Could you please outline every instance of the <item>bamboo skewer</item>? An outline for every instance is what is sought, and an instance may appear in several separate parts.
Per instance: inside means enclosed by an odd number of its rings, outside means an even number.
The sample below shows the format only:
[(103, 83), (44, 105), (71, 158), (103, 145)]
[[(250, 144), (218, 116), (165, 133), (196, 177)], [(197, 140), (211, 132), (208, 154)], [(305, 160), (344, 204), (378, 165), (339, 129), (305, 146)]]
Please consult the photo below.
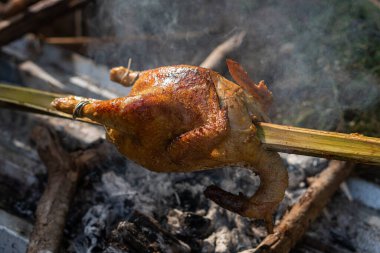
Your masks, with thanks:
[(258, 136), (264, 147), (264, 148), (280, 152), (291, 153), (314, 156), (332, 159), (353, 161), (358, 162), (376, 165), (380, 165), (380, 138), (368, 137), (358, 134), (347, 134), (309, 129), (265, 123), (262, 122), (257, 124)]
[[(258, 131), (258, 136), (264, 148), (280, 152), (293, 153), (327, 158), (332, 159), (347, 160), (376, 165), (380, 165), (380, 138), (368, 137), (357, 134), (347, 134), (308, 129), (260, 122), (256, 124)], [(55, 98), (67, 96), (66, 94), (61, 94), (46, 92), (29, 88), (0, 84), (0, 102), (4, 102), (17, 108), (50, 115), (58, 117), (72, 118), (72, 115), (67, 114), (57, 111), (49, 105)], [(81, 120), (90, 123), (95, 123), (87, 119), (82, 118)], [(5, 106), (0, 103), (0, 107)]]
[[(72, 119), (72, 115), (61, 112), (57, 110), (50, 105), (52, 101), (56, 98), (69, 96), (70, 95), (48, 92), (30, 88), (11, 85), (5, 84), (0, 84), (0, 107), (10, 107), (16, 109), (24, 110), (41, 114), (46, 114), (52, 116)], [(97, 124), (89, 119), (84, 118), (79, 120), (90, 123)]]

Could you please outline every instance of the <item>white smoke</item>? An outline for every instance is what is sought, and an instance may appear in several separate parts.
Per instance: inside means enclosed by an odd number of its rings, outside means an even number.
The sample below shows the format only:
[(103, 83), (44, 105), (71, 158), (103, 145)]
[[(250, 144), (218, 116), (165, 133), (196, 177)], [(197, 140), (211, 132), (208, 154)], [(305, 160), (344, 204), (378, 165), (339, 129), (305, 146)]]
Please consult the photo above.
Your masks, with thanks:
[(133, 60), (132, 69), (146, 69), (165, 65), (180, 64), (196, 65), (203, 61), (210, 51), (236, 30), (245, 30), (247, 34), (244, 44), (233, 57), (241, 62), (255, 81), (264, 79), (274, 94), (275, 102), (272, 112), (272, 118), (277, 122), (313, 128), (333, 130), (339, 123), (345, 109), (364, 110), (379, 100), (379, 92), (378, 77), (360, 65), (357, 69), (355, 64), (367, 57), (365, 48), (370, 46), (364, 38), (373, 32), (367, 21), (360, 18), (360, 13), (365, 3), (333, 1), (258, 1), (197, 0), (193, 1), (145, 0), (138, 1), (126, 0), (112, 0), (108, 1), (97, 1), (89, 25), (90, 33), (95, 36), (113, 37), (115, 41), (91, 46), (88, 53), (97, 60), (110, 66), (126, 65), (129, 58)]

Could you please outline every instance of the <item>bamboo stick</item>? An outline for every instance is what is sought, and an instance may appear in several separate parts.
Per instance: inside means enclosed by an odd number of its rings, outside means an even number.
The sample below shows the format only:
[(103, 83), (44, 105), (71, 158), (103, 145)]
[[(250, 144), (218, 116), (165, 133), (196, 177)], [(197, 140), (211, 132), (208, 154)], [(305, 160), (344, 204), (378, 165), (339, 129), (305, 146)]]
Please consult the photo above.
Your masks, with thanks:
[[(333, 159), (354, 161), (364, 163), (376, 165), (380, 165), (380, 138), (368, 137), (358, 134), (348, 134), (293, 127), (261, 122), (256, 124), (258, 131), (258, 137), (262, 143), (263, 147), (267, 149), (280, 152), (293, 153)], [(12, 85), (0, 84), (0, 102), (5, 102), (19, 107), (31, 109), (35, 112), (47, 114), (54, 116), (68, 118), (72, 118), (72, 115), (57, 111), (49, 105), (55, 98), (67, 96), (66, 94), (61, 94), (46, 92), (29, 88), (13, 86)], [(81, 121), (91, 123), (95, 123), (82, 117)]]
[[(61, 112), (57, 110), (50, 105), (52, 101), (56, 98), (70, 96), (66, 94), (63, 94), (48, 92), (30, 88), (11, 85), (5, 84), (0, 83), (0, 102), (4, 102), (0, 104), (0, 108), (3, 107), (18, 109), (42, 114), (46, 114), (51, 116), (67, 118), (72, 119), (72, 115)], [(94, 122), (88, 119), (83, 118), (84, 119), (78, 119), (85, 122), (96, 124)]]
[(265, 149), (273, 150), (278, 152), (293, 153), (327, 158), (332, 159), (352, 161), (376, 165), (380, 165), (380, 138), (368, 137), (358, 134), (348, 134), (324, 131), (287, 126), (265, 123), (258, 123), (257, 127), (258, 131), (258, 136)]
[(22, 106), (24, 106), (43, 111), (49, 112), (56, 110), (50, 106), (51, 101), (56, 98), (62, 97), (67, 95), (43, 91), (30, 88), (11, 85), (5, 84), (0, 84), (0, 92), (1, 96), (0, 101), (6, 102)]

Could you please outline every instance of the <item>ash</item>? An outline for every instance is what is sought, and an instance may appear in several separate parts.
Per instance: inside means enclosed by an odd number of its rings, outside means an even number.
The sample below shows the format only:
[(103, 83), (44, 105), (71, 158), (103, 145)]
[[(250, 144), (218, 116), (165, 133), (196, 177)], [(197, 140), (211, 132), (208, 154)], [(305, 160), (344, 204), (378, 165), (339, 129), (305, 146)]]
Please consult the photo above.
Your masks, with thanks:
[[(96, 171), (90, 173), (83, 182), (69, 216), (70, 237), (72, 240), (68, 241), (70, 252), (98, 252), (104, 250), (111, 250), (112, 232), (120, 223), (128, 222), (135, 211), (154, 218), (162, 228), (191, 247), (193, 252), (238, 252), (245, 249), (253, 248), (267, 235), (263, 222), (248, 219), (227, 211), (213, 203), (204, 197), (203, 192), (208, 185), (216, 184), (231, 192), (237, 193), (241, 191), (248, 195), (254, 194), (260, 183), (259, 177), (254, 175), (251, 171), (243, 168), (224, 168), (213, 170), (189, 173), (158, 173), (152, 172), (126, 159), (119, 157), (119, 162), (113, 162)], [(284, 161), (288, 166), (290, 177), (290, 187), (276, 214), (276, 223), (293, 203), (294, 204), (306, 189), (306, 177), (320, 172), (328, 163), (324, 159), (282, 154)], [(126, 252), (140, 252), (132, 248)], [(113, 245), (112, 250), (116, 250)]]
[[(248, 195), (253, 194), (260, 183), (259, 177), (244, 168), (226, 168), (190, 173), (157, 173), (149, 171), (123, 157), (114, 150), (108, 160), (101, 164), (95, 165), (84, 177), (80, 184), (69, 214), (66, 226), (63, 247), (63, 252), (146, 252), (147, 248), (136, 248), (133, 243), (125, 240), (127, 236), (131, 237), (130, 230), (156, 240), (159, 252), (238, 252), (256, 247), (267, 234), (264, 225), (261, 221), (247, 219), (221, 208), (204, 197), (203, 192), (208, 185), (215, 184), (226, 190), (236, 193), (240, 191)], [(379, 238), (380, 230), (379, 210), (376, 201), (368, 201), (371, 194), (380, 189), (377, 185), (359, 178), (350, 178), (347, 184), (352, 193), (351, 200), (341, 191), (336, 194), (323, 213), (311, 227), (300, 244), (296, 246), (293, 252), (380, 252)], [(0, 125), (2, 134), (10, 138), (2, 138), (2, 145), (9, 147), (8, 152), (0, 153), (0, 160), (7, 159), (1, 171), (4, 182), (8, 180), (7, 188), (2, 191), (2, 199), (8, 207), (8, 211), (33, 222), (35, 205), (40, 197), (46, 180), (44, 167), (38, 162), (38, 156), (28, 140), (28, 131), (35, 125), (47, 121), (59, 127), (68, 121), (6, 111), (0, 111), (5, 120)], [(307, 179), (322, 171), (327, 165), (327, 160), (323, 159), (289, 154), (280, 154), (289, 171), (289, 188), (275, 215), (277, 224), (287, 210), (294, 204), (307, 188), (308, 184)], [(78, 135), (83, 127), (81, 123), (73, 122), (61, 129), (65, 146), (73, 150), (86, 147), (97, 138), (102, 138), (104, 130), (86, 125), (86, 134), (81, 134), (81, 141), (69, 136), (70, 131)], [(150, 226), (146, 227), (135, 218), (136, 212), (155, 222), (155, 227)], [(9, 127), (12, 122), (22, 122), (22, 126), (13, 131), (13, 135), (9, 135)], [(28, 154), (21, 165), (17, 157), (17, 153)], [(173, 245), (177, 245), (181, 250), (173, 251)], [(20, 178), (26, 182), (20, 184)], [(115, 149), (111, 144), (108, 149)]]

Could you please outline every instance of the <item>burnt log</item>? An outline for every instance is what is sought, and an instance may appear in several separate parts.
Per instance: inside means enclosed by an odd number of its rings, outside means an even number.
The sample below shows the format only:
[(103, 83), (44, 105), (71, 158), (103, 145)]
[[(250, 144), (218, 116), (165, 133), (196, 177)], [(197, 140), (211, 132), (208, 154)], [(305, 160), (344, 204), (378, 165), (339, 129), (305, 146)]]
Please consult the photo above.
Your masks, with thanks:
[(33, 132), (32, 139), (36, 142), (38, 153), (48, 172), (48, 182), (43, 194), (38, 204), (36, 212), (36, 222), (29, 242), (28, 253), (39, 252), (58, 252), (62, 238), (67, 215), (79, 181), (84, 172), (94, 164), (98, 164), (108, 156), (107, 149), (104, 143), (99, 144), (97, 147), (83, 151), (69, 152), (63, 147), (62, 142), (59, 138), (57, 133), (45, 127), (36, 127)]

